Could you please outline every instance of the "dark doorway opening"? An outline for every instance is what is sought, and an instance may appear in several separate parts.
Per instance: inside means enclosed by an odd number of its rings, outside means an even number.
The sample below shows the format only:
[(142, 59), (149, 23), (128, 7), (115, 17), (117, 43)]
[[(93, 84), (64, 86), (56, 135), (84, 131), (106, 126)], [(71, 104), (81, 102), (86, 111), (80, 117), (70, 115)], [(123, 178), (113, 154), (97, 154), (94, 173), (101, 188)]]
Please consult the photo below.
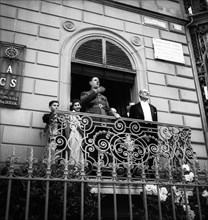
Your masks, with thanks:
[(135, 75), (131, 73), (127, 73), (118, 71), (95, 67), (82, 65), (83, 64), (72, 64), (71, 85), (71, 100), (77, 98), (79, 99), (82, 91), (87, 91), (91, 89), (89, 84), (90, 78), (95, 76), (100, 79), (100, 84), (106, 88), (106, 92), (102, 94), (107, 97), (110, 107), (116, 108), (118, 113), (123, 117), (126, 117), (126, 112), (127, 114), (126, 108), (131, 100), (131, 92), (135, 76)]

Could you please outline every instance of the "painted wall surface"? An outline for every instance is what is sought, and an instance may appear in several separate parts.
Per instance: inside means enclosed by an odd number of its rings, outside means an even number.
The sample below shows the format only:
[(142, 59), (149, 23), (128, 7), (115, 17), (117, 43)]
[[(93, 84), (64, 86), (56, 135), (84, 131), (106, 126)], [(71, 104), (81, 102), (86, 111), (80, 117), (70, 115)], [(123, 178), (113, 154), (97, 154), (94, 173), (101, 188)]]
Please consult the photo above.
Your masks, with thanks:
[[(174, 29), (174, 23), (161, 19), (157, 19), (156, 25), (145, 23), (145, 16), (137, 13), (90, 1), (58, 0), (11, 1), (1, 0), (0, 5), (0, 41), (26, 45), (26, 53), (25, 57), (22, 101), (20, 110), (0, 108), (0, 161), (4, 161), (6, 157), (11, 155), (12, 149), (16, 147), (16, 156), (22, 159), (28, 155), (30, 146), (34, 148), (34, 157), (41, 158), (46, 143), (46, 139), (43, 134), (43, 128), (42, 115), (48, 111), (48, 101), (55, 99), (60, 100), (60, 109), (69, 109), (70, 87), (70, 68), (71, 52), (78, 40), (84, 36), (102, 33), (124, 43), (126, 48), (135, 54), (134, 60), (138, 66), (137, 71), (138, 87), (148, 87), (151, 95), (150, 102), (158, 108), (159, 122), (190, 126), (192, 130), (192, 145), (203, 165), (207, 158), (207, 154), (202, 117), (203, 112), (200, 108), (200, 96), (197, 92), (197, 82), (195, 81), (191, 48), (184, 26), (179, 25), (181, 30)], [(182, 44), (185, 61), (185, 65), (155, 59), (152, 40), (154, 38), (169, 40)], [(179, 18), (184, 17), (179, 3), (171, 1), (154, 1), (154, 5), (148, 1), (125, 1), (134, 6)], [(63, 24), (67, 21), (72, 25), (68, 30), (64, 29)], [(133, 36), (140, 41), (139, 45), (132, 41)]]

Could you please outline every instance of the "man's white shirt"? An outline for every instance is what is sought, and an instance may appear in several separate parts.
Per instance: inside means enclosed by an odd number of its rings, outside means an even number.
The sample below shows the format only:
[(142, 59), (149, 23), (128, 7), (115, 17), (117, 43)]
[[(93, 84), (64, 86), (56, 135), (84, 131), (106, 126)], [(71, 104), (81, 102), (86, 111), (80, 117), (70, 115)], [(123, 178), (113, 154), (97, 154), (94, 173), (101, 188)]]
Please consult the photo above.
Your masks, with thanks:
[(143, 110), (144, 116), (144, 120), (148, 121), (152, 121), (152, 117), (149, 103), (146, 101), (147, 102), (141, 101), (141, 106)]

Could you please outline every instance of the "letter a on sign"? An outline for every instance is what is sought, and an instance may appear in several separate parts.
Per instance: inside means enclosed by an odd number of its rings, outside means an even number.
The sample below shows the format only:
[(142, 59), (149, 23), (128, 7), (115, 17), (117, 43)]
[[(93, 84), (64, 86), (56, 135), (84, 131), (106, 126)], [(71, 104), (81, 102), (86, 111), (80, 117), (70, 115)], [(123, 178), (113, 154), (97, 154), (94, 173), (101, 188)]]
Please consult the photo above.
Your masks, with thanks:
[(10, 64), (7, 70), (7, 73), (12, 73), (12, 68)]

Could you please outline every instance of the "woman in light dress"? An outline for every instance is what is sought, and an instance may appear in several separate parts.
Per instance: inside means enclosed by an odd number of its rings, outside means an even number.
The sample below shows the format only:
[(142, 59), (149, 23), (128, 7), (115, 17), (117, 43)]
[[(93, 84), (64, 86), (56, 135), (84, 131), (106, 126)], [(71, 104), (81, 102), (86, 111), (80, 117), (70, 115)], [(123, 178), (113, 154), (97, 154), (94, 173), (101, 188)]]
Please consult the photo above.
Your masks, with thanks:
[[(84, 162), (84, 158), (81, 146), (82, 146), (82, 140), (83, 136), (82, 135), (82, 131), (80, 127), (80, 121), (81, 119), (79, 115), (71, 114), (70, 117), (70, 123), (69, 128), (70, 126), (69, 137), (69, 146), (71, 151), (70, 154), (70, 164), (75, 165), (82, 165)], [(80, 100), (76, 99), (72, 101), (71, 110), (73, 112), (80, 112), (81, 107)]]

